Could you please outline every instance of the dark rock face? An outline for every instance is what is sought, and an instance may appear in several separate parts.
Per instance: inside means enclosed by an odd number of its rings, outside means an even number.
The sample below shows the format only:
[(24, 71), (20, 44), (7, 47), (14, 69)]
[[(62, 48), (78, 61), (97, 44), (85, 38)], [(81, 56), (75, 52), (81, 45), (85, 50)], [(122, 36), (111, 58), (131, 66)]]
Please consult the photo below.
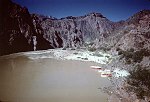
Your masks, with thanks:
[(31, 38), (32, 34), (33, 30), (32, 32), (33, 27), (31, 21), (33, 20), (30, 18), (30, 14), (29, 14), (27, 9), (25, 8), (21, 8), (19, 5), (15, 4), (8, 0), (1, 0), (1, 9), (0, 13), (1, 15), (0, 19), (1, 23), (0, 28), (0, 51), (0, 55), (7, 54), (14, 52), (17, 52), (24, 51), (25, 48), (27, 51), (32, 50), (32, 42)]
[(0, 49), (0, 55), (3, 55), (18, 52), (25, 51), (29, 51), (33, 50), (33, 42), (32, 35), (37, 36), (37, 50), (43, 49), (52, 48), (49, 43), (49, 42), (45, 40), (42, 36), (43, 35), (38, 35), (38, 33), (36, 32), (32, 22), (32, 19), (29, 13), (27, 8), (23, 7), (23, 8), (20, 6), (14, 3), (9, 0), (1, 0), (0, 3), (0, 8), (1, 6), (0, 13)]

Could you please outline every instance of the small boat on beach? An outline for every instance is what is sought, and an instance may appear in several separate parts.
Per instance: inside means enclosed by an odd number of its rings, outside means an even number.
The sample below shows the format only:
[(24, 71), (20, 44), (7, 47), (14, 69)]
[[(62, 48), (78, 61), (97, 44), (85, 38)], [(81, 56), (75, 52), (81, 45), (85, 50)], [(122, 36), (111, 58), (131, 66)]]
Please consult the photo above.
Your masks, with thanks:
[(101, 77), (112, 77), (112, 74), (110, 70), (105, 70), (101, 72)]
[(90, 66), (91, 68), (95, 70), (101, 74), (101, 77), (112, 77), (112, 74), (110, 70), (102, 68), (99, 66)]
[(93, 69), (101, 70), (102, 68), (99, 66), (89, 66)]
[(104, 69), (99, 66), (90, 66), (91, 68), (92, 69), (97, 71), (101, 73)]

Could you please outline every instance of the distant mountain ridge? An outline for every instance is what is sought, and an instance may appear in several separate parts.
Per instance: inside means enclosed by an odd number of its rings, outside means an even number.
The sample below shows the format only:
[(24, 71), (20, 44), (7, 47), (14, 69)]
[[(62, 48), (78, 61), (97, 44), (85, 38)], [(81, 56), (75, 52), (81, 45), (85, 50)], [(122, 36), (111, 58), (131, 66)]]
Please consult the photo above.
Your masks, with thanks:
[(76, 49), (82, 47), (88, 47), (98, 49), (104, 49), (112, 51), (119, 47), (119, 48), (124, 49), (128, 49), (133, 48), (135, 49), (146, 48), (150, 49), (150, 10), (143, 10), (130, 17), (130, 18), (124, 21), (117, 22), (113, 22), (109, 20), (100, 13), (90, 13), (86, 15), (77, 17), (69, 16), (64, 18), (58, 19), (54, 17), (50, 16), (45, 16), (38, 14), (30, 14), (27, 8), (21, 6), (9, 0), (1, 0), (0, 3), (1, 5), (0, 16), (0, 55), (3, 55), (17, 52), (26, 51), (40, 50), (54, 48), (62, 48), (64, 49), (69, 48)]

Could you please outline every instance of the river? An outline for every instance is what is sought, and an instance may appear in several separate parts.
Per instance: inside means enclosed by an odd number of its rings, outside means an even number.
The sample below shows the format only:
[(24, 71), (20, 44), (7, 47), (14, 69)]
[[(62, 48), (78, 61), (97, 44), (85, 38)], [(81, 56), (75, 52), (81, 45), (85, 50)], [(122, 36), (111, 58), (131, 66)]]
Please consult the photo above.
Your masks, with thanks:
[(92, 62), (75, 61), (71, 60), (58, 60), (50, 58), (38, 59), (30, 59), (25, 56), (18, 56), (20, 57), (8, 58), (1, 58), (0, 61), (0, 100), (2, 101), (13, 102), (107, 102), (107, 99), (108, 95), (104, 93), (99, 89), (98, 88), (106, 86), (109, 86), (110, 84), (109, 80), (106, 78), (101, 78), (99, 73), (95, 71), (91, 70), (90, 66), (99, 64)]

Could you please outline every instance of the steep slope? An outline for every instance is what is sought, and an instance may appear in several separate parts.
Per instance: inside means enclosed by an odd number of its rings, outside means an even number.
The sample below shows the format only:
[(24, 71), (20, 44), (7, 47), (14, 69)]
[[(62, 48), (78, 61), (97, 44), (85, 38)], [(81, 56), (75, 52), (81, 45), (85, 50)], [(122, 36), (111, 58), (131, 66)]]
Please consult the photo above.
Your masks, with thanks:
[(36, 39), (37, 44), (36, 47), (37, 50), (43, 49), (52, 48), (49, 43), (49, 42), (42, 38), (43, 37), (36, 32), (32, 23), (32, 19), (28, 11), (28, 9), (12, 2), (9, 0), (1, 0), (0, 3), (0, 8), (1, 6), (0, 13), (0, 49), (0, 55), (8, 54), (16, 52), (27, 51), (34, 50), (33, 47), (35, 43), (33, 43), (33, 36), (37, 36)]
[[(53, 19), (54, 21), (54, 19), (40, 15), (38, 15), (32, 14), (31, 17), (32, 15), (33, 24), (35, 28), (36, 32), (38, 32), (38, 34), (42, 35), (44, 39), (46, 39), (50, 44), (51, 42), (51, 46), (54, 48), (57, 48), (62, 47), (63, 42), (60, 36), (60, 33), (58, 31), (50, 29), (49, 26), (49, 24), (50, 26)], [(52, 32), (54, 33), (51, 33)]]
[(132, 48), (138, 50), (145, 48), (146, 49), (150, 49), (150, 10), (143, 10), (139, 12), (134, 15), (128, 19), (126, 21), (124, 25), (123, 29), (122, 29), (118, 32), (124, 32), (124, 34), (121, 38), (116, 45), (116, 47), (119, 47), (124, 50), (130, 49)]
[[(44, 38), (48, 40), (54, 45), (56, 45), (53, 47), (59, 47), (63, 46), (64, 48), (69, 47), (73, 48), (77, 48), (84, 45), (82, 44), (86, 42), (91, 42), (97, 38), (100, 39), (98, 38), (104, 37), (104, 38), (108, 37), (111, 33), (111, 31), (115, 29), (114, 23), (110, 21), (101, 14), (99, 13), (91, 13), (84, 16), (77, 17), (73, 17), (71, 16), (59, 19), (55, 19), (42, 16), (41, 15), (33, 14), (33, 18), (37, 18), (33, 20), (37, 22), (38, 22), (39, 26), (40, 24), (41, 26), (44, 31)], [(56, 33), (57, 34), (59, 34), (59, 39), (55, 40)], [(63, 42), (63, 45), (60, 44)]]
[(111, 50), (109, 51), (113, 52), (118, 48), (122, 49), (123, 50), (127, 50), (132, 49), (139, 50), (144, 48), (145, 49), (150, 49), (150, 10), (143, 10), (135, 14), (128, 19), (124, 21), (116, 22), (114, 23), (115, 29), (111, 31), (110, 35), (107, 37), (106, 38), (102, 37), (100, 41), (100, 39), (94, 42), (93, 47), (106, 50)]

